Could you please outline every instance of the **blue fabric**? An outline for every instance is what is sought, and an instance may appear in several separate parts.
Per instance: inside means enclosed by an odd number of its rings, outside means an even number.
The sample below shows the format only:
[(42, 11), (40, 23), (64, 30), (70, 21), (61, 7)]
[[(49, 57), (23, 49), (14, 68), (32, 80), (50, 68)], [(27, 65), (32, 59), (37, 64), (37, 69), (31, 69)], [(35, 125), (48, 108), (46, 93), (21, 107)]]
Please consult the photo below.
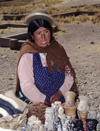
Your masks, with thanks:
[[(40, 55), (37, 53), (33, 53), (33, 67), (34, 77), (35, 83), (34, 83), (36, 86), (40, 91), (41, 92), (46, 95), (46, 99), (49, 103), (50, 99), (50, 97), (55, 93), (57, 92), (64, 82), (65, 76), (65, 74), (56, 70), (53, 71), (53, 73), (48, 72), (48, 68), (47, 67), (43, 67), (41, 62)], [(65, 102), (64, 96), (61, 96), (60, 101)]]
[[(23, 113), (21, 111), (15, 108), (12, 104), (7, 101), (2, 99), (1, 97), (0, 100), (0, 107), (2, 107), (6, 110), (9, 110), (7, 111), (10, 115), (18, 114)], [(11, 113), (12, 114), (10, 114), (10, 113)]]
[[(13, 115), (14, 114), (13, 110), (12, 110), (6, 106), (1, 104), (0, 103), (0, 107), (7, 111), (9, 115)], [(1, 111), (0, 113), (2, 113)]]
[[(34, 79), (35, 83), (34, 83), (36, 86), (40, 91), (41, 92), (46, 95), (46, 99), (49, 103), (50, 99), (50, 97), (55, 93), (57, 92), (64, 82), (65, 76), (65, 74), (56, 70), (53, 71), (53, 73), (48, 72), (48, 68), (47, 67), (43, 67), (41, 62), (40, 55), (37, 53), (33, 53), (33, 71), (34, 77), (33, 75)], [(21, 87), (20, 90), (21, 98), (19, 94), (19, 98), (25, 101), (26, 99), (27, 101), (25, 102), (29, 103), (30, 102), (26, 96), (25, 96), (21, 90)], [(65, 102), (64, 96), (62, 95), (60, 99), (61, 102)]]

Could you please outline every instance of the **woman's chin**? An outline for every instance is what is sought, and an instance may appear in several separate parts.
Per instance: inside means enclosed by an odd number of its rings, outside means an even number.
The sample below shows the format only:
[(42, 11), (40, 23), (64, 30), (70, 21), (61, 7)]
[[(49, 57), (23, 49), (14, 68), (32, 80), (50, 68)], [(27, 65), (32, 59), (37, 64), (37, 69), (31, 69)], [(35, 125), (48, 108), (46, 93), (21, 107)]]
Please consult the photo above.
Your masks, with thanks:
[(42, 44), (41, 47), (45, 48), (48, 44)]

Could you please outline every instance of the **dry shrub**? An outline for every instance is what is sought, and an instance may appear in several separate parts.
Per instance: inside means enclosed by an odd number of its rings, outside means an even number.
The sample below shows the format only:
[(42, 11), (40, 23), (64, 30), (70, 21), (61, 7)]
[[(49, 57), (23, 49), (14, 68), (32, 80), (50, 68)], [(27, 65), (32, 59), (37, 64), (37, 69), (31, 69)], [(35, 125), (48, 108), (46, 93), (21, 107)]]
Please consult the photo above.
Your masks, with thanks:
[(54, 18), (55, 22), (60, 22), (61, 19), (60, 16), (58, 16)]
[(68, 7), (67, 9), (66, 7), (66, 12), (72, 12), (74, 9), (70, 7)]
[(63, 32), (59, 31), (55, 33), (54, 32), (54, 36), (56, 39), (60, 36), (64, 34)]
[[(61, 16), (56, 17), (55, 20), (56, 25), (58, 25), (58, 22), (60, 26), (61, 23), (71, 23), (76, 24), (88, 22), (91, 23), (99, 23), (100, 21), (100, 13), (99, 13), (97, 14), (95, 15), (97, 16), (91, 16), (86, 14), (77, 16), (71, 16), (67, 17), (63, 18), (65, 17), (59, 17)], [(59, 26), (58, 27), (59, 29)]]
[(76, 11), (80, 11), (80, 7), (76, 7)]
[(4, 30), (2, 29), (0, 29), (0, 34), (4, 34)]
[(0, 34), (3, 34), (11, 32), (10, 31), (10, 29), (0, 29)]
[(64, 23), (71, 23), (71, 17), (65, 17), (63, 20)]
[(59, 28), (60, 31), (64, 33), (66, 32), (66, 28)]
[(71, 23), (71, 18), (69, 17), (61, 17), (59, 16), (55, 18), (55, 22), (62, 23)]
[(57, 28), (58, 31), (61, 23), (62, 22), (55, 21), (54, 26), (58, 27)]
[(2, 21), (0, 21), (0, 24), (2, 24)]
[(93, 17), (92, 16), (91, 21), (94, 25), (96, 22), (96, 21), (95, 17)]
[(7, 23), (11, 23), (11, 20), (7, 20)]
[(93, 5), (92, 7), (91, 5), (88, 9), (88, 11), (93, 11), (94, 9)]
[(92, 22), (94, 24), (98, 23), (98, 22), (94, 16)]
[(63, 17), (60, 17), (60, 21), (59, 19), (60, 22), (64, 22), (65, 18), (66, 17), (61, 16)]
[(14, 22), (17, 24), (19, 24), (19, 22), (17, 21)]
[(0, 17), (0, 21), (3, 21), (4, 20), (3, 16), (1, 19)]
[(52, 4), (56, 4), (62, 2), (61, 0), (42, 0), (40, 3)]
[(95, 16), (96, 22), (99, 23), (100, 21), (100, 13), (97, 13)]
[(76, 17), (73, 15), (71, 18), (71, 19), (73, 22), (76, 21)]
[(54, 33), (55, 38), (57, 38), (65, 33), (66, 33), (67, 28), (66, 30), (66, 28), (59, 28), (59, 30), (58, 31)]
[(94, 23), (100, 23), (100, 13), (96, 13), (98, 14), (94, 14), (96, 15), (91, 18), (92, 23), (96, 24)]
[(79, 20), (83, 23), (88, 21), (89, 19), (88, 15), (86, 14), (82, 15), (79, 15)]
[[(54, 8), (51, 8), (49, 11), (50, 14), (59, 14), (59, 10)], [(47, 9), (47, 11), (48, 11), (48, 10)]]
[(14, 18), (13, 16), (13, 20), (16, 20), (16, 15)]

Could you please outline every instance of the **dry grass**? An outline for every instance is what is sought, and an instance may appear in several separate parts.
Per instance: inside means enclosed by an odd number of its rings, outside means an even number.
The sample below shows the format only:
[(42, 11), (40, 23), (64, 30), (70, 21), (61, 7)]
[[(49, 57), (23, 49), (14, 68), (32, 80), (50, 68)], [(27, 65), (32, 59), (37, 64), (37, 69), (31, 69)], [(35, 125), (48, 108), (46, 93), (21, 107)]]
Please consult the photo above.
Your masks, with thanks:
[[(97, 23), (100, 23), (100, 13), (98, 13), (93, 16), (87, 15), (87, 14), (75, 16), (64, 17), (66, 18), (62, 17), (59, 17), (59, 16), (55, 18), (56, 24), (56, 26), (58, 22), (58, 25), (60, 25), (60, 23), (71, 23), (76, 24), (88, 22), (89, 23), (95, 23), (93, 24)], [(58, 26), (58, 27), (59, 27), (59, 26)]]
[(65, 28), (59, 28), (61, 27), (57, 28), (57, 32), (54, 32), (55, 39), (56, 38), (58, 38), (56, 37), (63, 35), (66, 31), (67, 33), (67, 29)]
[(33, 0), (26, 1), (28, 0), (21, 1), (23, 0), (12, 0), (14, 1), (2, 2), (4, 3), (0, 2), (0, 14), (2, 14), (6, 12), (6, 13), (11, 14), (22, 14), (31, 13), (34, 9), (39, 8), (39, 7), (47, 10), (49, 14), (58, 14), (67, 12), (80, 11), (100, 11), (100, 4), (95, 6), (91, 5), (85, 5), (82, 7), (72, 7), (74, 8), (68, 7), (63, 7), (55, 8), (54, 5), (59, 3), (63, 1), (61, 0), (43, 0), (40, 2), (35, 3), (31, 4), (27, 4)]
[(95, 24), (96, 23), (100, 23), (100, 13), (97, 13), (94, 17), (92, 17), (91, 21), (93, 21), (91, 22)]
[(30, 2), (34, 0), (22, 0), (24, 1), (20, 0), (14, 0), (8, 1), (0, 0), (0, 7), (4, 7), (7, 6), (8, 7), (12, 5), (14, 6), (18, 6), (22, 5), (20, 6), (28, 4)]
[[(74, 8), (69, 7), (65, 7), (55, 8), (54, 5), (59, 3), (63, 1), (61, 0), (43, 0), (40, 2), (35, 3), (31, 4), (27, 4), (32, 1), (34, 0), (28, 0), (30, 1), (24, 0), (25, 1), (19, 0), (12, 0), (14, 1), (4, 2), (0, 2), (0, 14), (5, 14), (3, 13), (12, 14), (22, 14), (29, 15), (27, 14), (34, 12), (32, 11), (36, 9), (37, 8), (42, 8), (46, 10), (47, 10), (50, 15), (55, 14), (59, 14), (68, 12), (81, 11), (100, 11), (100, 4), (95, 6), (91, 5), (85, 5), (82, 7), (72, 7)], [(62, 17), (59, 16), (53, 19), (55, 19), (55, 25), (53, 26), (56, 26), (58, 31), (58, 34), (64, 33), (64, 29), (60, 29), (60, 24), (63, 23), (70, 23), (77, 24), (85, 22), (95, 23), (99, 23), (100, 21), (100, 13), (97, 14), (93, 16), (90, 16), (86, 14), (84, 15), (74, 16), (64, 17), (66, 18)], [(18, 23), (22, 24), (20, 23), (25, 23), (24, 18), (25, 20), (24, 16), (21, 21), (16, 20), (16, 17), (14, 17), (14, 18), (11, 22), (10, 20), (6, 21), (6, 23), (14, 23), (18, 24)], [(5, 23), (5, 21), (4, 22), (2, 18), (0, 21), (0, 24)], [(0, 32), (3, 33), (3, 31)]]
[(0, 29), (0, 34), (7, 34), (14, 33), (17, 32), (15, 33), (23, 32), (27, 32), (27, 28), (18, 28), (8, 27), (5, 29)]

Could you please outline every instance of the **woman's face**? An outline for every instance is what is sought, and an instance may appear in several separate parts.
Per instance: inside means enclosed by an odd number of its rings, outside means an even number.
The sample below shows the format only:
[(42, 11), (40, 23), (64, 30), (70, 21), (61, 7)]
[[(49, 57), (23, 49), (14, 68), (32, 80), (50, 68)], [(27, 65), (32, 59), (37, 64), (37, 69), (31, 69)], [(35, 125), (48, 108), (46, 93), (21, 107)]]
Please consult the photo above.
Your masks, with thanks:
[(50, 30), (46, 28), (42, 27), (41, 27), (35, 31), (32, 37), (32, 38), (38, 46), (43, 47), (45, 47), (49, 44), (51, 36)]

